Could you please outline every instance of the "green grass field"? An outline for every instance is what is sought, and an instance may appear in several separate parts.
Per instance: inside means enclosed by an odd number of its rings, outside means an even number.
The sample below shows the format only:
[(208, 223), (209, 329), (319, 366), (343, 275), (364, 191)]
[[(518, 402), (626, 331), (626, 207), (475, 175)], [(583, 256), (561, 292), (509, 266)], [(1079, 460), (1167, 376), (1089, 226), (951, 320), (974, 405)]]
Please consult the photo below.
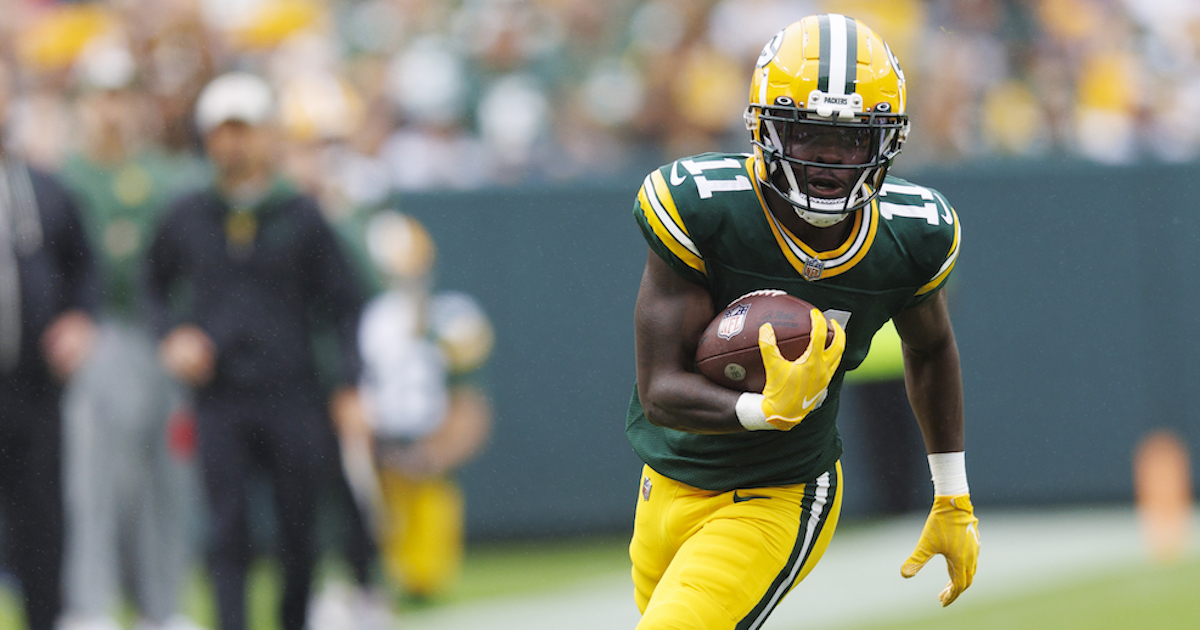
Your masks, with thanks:
[[(1200, 556), (1165, 568), (1147, 564), (1129, 568), (1128, 572), (1086, 576), (1039, 592), (973, 604), (966, 595), (959, 603), (930, 616), (897, 623), (859, 626), (854, 630), (946, 630), (966, 628), (973, 630), (1123, 630), (1149, 628), (1157, 630), (1192, 630), (1200, 627)], [(477, 598), (527, 594), (570, 584), (604, 571), (626, 571), (625, 539), (595, 541), (543, 543), (524, 543), (513, 547), (495, 546), (478, 551), (467, 564), (461, 584), (447, 602), (466, 601)]]
[[(1111, 630), (1151, 628), (1158, 630), (1191, 630), (1200, 627), (1200, 556), (1169, 566), (1135, 565), (1122, 572), (1112, 571), (1097, 575), (1082, 575), (1077, 579), (1033, 593), (972, 603), (969, 596), (933, 615), (899, 622), (858, 626), (853, 630), (945, 630), (967, 628), (974, 630)], [(626, 541), (606, 539), (597, 541), (529, 543), (513, 546), (494, 546), (477, 551), (467, 565), (461, 584), (448, 602), (534, 593), (578, 582), (600, 572), (627, 571)]]
[[(1196, 557), (1172, 566), (1137, 565), (1124, 572), (1087, 575), (1042, 591), (972, 603), (969, 592), (959, 603), (930, 616), (889, 623), (860, 626), (854, 630), (944, 630), (966, 628), (973, 630), (1061, 630), (1065, 629), (1112, 630), (1136, 628), (1168, 630), (1200, 628), (1200, 558)], [(613, 574), (627, 570), (626, 539), (610, 538), (477, 545), (470, 550), (462, 578), (454, 590), (432, 606), (535, 594), (583, 582), (601, 574)], [(250, 627), (254, 630), (276, 630), (275, 610), (279, 585), (278, 573), (270, 562), (256, 563), (251, 580)], [(211, 594), (202, 576), (196, 573), (185, 596), (185, 609), (206, 626), (214, 627), (214, 610)], [(0, 629), (21, 629), (19, 604), (10, 591), (0, 588)], [(402, 611), (411, 606), (401, 604)]]
[(1040, 592), (967, 606), (952, 605), (935, 615), (893, 624), (874, 624), (857, 628), (861, 630), (943, 630), (967, 628), (974, 630), (1071, 630), (1075, 629), (1104, 630), (1152, 629), (1157, 630), (1192, 630), (1200, 627), (1200, 557), (1167, 568), (1143, 565), (1124, 572), (1084, 578)]
[[(432, 605), (449, 605), (481, 599), (492, 599), (536, 593), (586, 580), (594, 576), (627, 570), (627, 539), (623, 537), (594, 538), (481, 544), (473, 546), (468, 553), (461, 578), (452, 590)], [(277, 611), (280, 576), (276, 566), (270, 561), (262, 560), (252, 565), (247, 625), (253, 630), (278, 630)], [(215, 603), (205, 576), (198, 569), (188, 582), (183, 601), (184, 611), (199, 623), (210, 628), (216, 626)], [(16, 630), (24, 626), (19, 602), (10, 589), (0, 588), (0, 630)], [(334, 563), (326, 563), (322, 570), (324, 576), (343, 577), (344, 571)], [(417, 605), (400, 600), (396, 603), (401, 613)], [(133, 622), (132, 611), (126, 611), (125, 620), (129, 627)]]
[(481, 545), (472, 549), (467, 557), (461, 579), (454, 589), (444, 600), (446, 604), (472, 600), (535, 593), (566, 586), (586, 580), (600, 574), (609, 574), (629, 570), (628, 549), (628, 536), (558, 540)]

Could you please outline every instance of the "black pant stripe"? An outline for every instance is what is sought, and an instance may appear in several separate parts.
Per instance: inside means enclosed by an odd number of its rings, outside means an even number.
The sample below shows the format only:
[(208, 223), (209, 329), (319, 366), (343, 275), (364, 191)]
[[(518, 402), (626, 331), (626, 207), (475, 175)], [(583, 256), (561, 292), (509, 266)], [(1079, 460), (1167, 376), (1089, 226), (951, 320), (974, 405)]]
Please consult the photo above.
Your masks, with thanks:
[[(840, 490), (840, 482), (837, 466), (827, 471), (828, 483), (824, 498), (819, 498), (820, 488), (817, 480), (807, 484), (796, 539), (788, 560), (758, 603), (736, 626), (736, 630), (757, 630), (765, 621), (769, 615), (792, 587), (820, 537), (826, 524), (830, 508), (834, 505), (837, 494)], [(807, 531), (813, 518), (817, 519), (811, 538)], [(820, 512), (814, 516), (815, 506), (820, 506)]]

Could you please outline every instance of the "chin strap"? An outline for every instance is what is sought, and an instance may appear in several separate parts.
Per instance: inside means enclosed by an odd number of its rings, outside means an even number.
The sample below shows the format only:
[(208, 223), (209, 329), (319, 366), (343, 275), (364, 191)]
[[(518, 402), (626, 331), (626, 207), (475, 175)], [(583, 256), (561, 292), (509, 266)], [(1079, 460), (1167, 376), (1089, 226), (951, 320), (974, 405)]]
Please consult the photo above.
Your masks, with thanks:
[[(844, 197), (833, 199), (821, 199), (812, 197), (801, 192), (796, 182), (791, 165), (784, 164), (782, 168), (788, 180), (790, 188), (787, 198), (792, 203), (794, 210), (801, 219), (814, 226), (820, 228), (829, 227), (842, 221), (852, 213), (849, 208), (857, 203), (862, 186), (857, 186), (854, 190), (859, 191), (850, 197)], [(822, 212), (814, 210), (814, 206), (828, 205), (830, 211)]]
[[(801, 219), (815, 227), (822, 228), (833, 226), (842, 221), (849, 216), (850, 212), (846, 211), (837, 213), (817, 212), (803, 208), (811, 202), (811, 198), (801, 193), (794, 187), (791, 192), (791, 198), (795, 212)], [(844, 207), (849, 205), (847, 197), (831, 200), (837, 202)]]

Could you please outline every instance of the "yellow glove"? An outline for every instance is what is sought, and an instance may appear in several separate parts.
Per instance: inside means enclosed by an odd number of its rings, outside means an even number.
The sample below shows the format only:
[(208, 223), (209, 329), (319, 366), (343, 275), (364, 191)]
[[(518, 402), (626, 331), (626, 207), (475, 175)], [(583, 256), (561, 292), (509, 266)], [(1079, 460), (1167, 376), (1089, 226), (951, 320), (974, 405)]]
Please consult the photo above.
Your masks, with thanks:
[(935, 496), (934, 503), (915, 550), (901, 568), (901, 575), (906, 578), (912, 577), (935, 555), (940, 553), (945, 557), (951, 579), (947, 586), (938, 596), (943, 606), (949, 606), (972, 582), (976, 569), (980, 543), (977, 520), (968, 494), (951, 496)]
[(797, 425), (824, 401), (829, 383), (841, 359), (845, 345), (845, 333), (837, 322), (833, 321), (834, 340), (826, 349), (827, 323), (823, 314), (815, 308), (810, 312), (811, 327), (809, 344), (805, 352), (794, 361), (787, 360), (780, 353), (773, 328), (768, 322), (759, 328), (759, 345), (766, 373), (766, 384), (763, 392), (762, 409), (768, 423), (779, 430), (787, 431)]

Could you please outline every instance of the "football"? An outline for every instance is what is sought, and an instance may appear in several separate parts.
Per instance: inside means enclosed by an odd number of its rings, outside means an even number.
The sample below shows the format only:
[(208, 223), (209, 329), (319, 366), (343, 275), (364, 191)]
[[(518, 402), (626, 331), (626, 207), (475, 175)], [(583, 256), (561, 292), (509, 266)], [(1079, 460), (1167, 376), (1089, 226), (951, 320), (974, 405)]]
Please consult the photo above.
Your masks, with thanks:
[[(759, 327), (764, 323), (772, 324), (782, 356), (793, 361), (805, 352), (809, 342), (811, 323), (809, 314), (814, 307), (805, 301), (778, 290), (759, 290), (741, 297), (729, 304), (707, 327), (699, 339), (696, 354), (696, 370), (719, 385), (740, 391), (761, 392), (765, 385), (765, 370), (758, 344)], [(833, 334), (829, 329), (825, 344), (832, 342)]]

